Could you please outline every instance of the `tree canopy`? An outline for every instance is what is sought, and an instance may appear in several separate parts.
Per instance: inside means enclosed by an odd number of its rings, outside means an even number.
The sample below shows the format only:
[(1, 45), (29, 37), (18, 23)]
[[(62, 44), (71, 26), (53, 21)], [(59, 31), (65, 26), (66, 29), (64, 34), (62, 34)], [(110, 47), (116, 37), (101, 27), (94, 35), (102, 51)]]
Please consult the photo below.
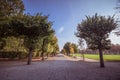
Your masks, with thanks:
[(24, 5), (22, 0), (0, 0), (0, 25), (4, 23), (6, 24), (9, 20), (10, 16), (14, 16), (19, 14), (19, 15), (23, 13), (24, 9)]
[(68, 42), (67, 41), (64, 45), (64, 46), (61, 52), (65, 54), (70, 55), (70, 53), (77, 53), (78, 51), (78, 45), (74, 43)]
[(107, 49), (109, 49), (111, 44), (111, 43), (110, 39), (108, 39), (111, 32), (117, 28), (117, 24), (115, 20), (114, 19), (114, 15), (113, 17), (109, 16), (109, 17), (102, 16), (95, 14), (94, 16), (90, 17), (91, 16), (86, 16), (86, 20), (83, 20), (79, 25), (78, 23), (76, 35), (78, 38), (81, 38), (85, 40), (87, 44), (88, 48), (93, 49), (93, 50), (98, 49), (100, 54), (100, 60), (101, 62), (102, 60), (101, 65), (101, 67), (104, 67), (103, 61), (103, 57), (101, 60), (102, 55), (101, 54), (102, 54), (102, 50)]
[[(49, 52), (49, 54), (52, 53), (56, 54), (59, 50), (59, 48), (57, 42), (57, 38), (55, 36), (55, 32), (52, 28), (52, 22), (48, 20), (48, 16), (38, 13), (34, 15), (26, 14), (22, 13), (24, 12), (24, 5), (22, 1), (23, 0), (1, 0), (0, 3), (1, 4), (0, 9), (1, 9), (0, 12), (0, 48), (2, 49), (4, 47), (5, 43), (7, 40), (7, 38), (9, 42), (10, 41), (13, 39), (17, 41), (18, 44), (22, 39), (25, 48), (26, 48), (29, 53), (28, 58), (28, 64), (32, 63), (31, 62), (32, 57), (34, 49), (35, 50), (39, 50), (37, 51), (42, 53), (40, 54), (44, 54)], [(43, 50), (43, 48), (46, 48), (46, 50)], [(8, 39), (8, 37), (10, 38), (12, 39)], [(19, 39), (18, 41), (16, 40)], [(8, 46), (7, 44), (6, 46)]]

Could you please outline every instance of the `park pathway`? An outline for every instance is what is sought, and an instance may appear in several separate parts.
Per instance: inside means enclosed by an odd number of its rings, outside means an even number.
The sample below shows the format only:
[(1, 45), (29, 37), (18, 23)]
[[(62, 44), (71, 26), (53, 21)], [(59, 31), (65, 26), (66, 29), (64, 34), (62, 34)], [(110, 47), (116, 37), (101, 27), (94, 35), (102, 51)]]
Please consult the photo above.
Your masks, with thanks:
[(64, 55), (60, 54), (59, 54), (51, 59), (47, 59), (49, 60), (43, 62), (37, 61), (32, 62), (32, 64), (30, 65), (26, 65), (26, 62), (22, 61), (21, 62), (17, 61), (1, 62), (0, 63), (0, 80), (120, 80), (120, 62), (112, 63), (114, 62), (106, 62), (106, 68), (99, 68), (99, 62), (82, 62), (71, 59), (66, 58)]

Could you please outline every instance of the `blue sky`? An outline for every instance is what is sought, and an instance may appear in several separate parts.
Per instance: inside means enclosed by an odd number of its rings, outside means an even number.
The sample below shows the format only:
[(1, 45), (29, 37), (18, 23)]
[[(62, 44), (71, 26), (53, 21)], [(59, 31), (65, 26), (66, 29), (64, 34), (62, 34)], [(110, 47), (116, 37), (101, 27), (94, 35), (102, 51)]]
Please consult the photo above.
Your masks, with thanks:
[[(76, 32), (76, 28), (78, 24), (79, 23), (83, 20), (81, 19), (85, 19), (85, 16), (88, 15), (95, 15), (93, 14), (97, 13), (104, 16), (113, 15), (115, 12), (115, 10), (113, 9), (116, 5), (117, 0), (23, 0), (25, 7), (25, 13), (27, 13), (34, 14), (40, 12), (38, 13), (43, 13), (43, 15), (50, 15), (49, 18), (49, 20), (53, 22), (53, 28), (56, 32), (56, 36), (57, 36), (60, 49), (62, 49), (63, 45), (67, 42), (71, 42), (76, 43), (78, 42), (78, 38), (73, 34)], [(112, 43), (117, 44), (117, 43), (120, 44), (120, 37), (116, 37), (116, 36), (112, 34), (111, 33), (110, 38), (112, 42)]]

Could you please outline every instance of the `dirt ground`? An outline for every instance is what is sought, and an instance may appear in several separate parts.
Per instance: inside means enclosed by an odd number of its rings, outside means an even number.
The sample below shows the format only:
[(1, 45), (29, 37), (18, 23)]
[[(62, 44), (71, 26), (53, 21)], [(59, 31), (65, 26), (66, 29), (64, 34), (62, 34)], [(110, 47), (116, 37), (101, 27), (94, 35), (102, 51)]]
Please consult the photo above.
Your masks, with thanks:
[(78, 61), (71, 59), (66, 58), (66, 57), (61, 54), (60, 54), (55, 57), (51, 58), (46, 61), (43, 62), (39, 61), (33, 61), (31, 65), (26, 65), (26, 62), (24, 61), (1, 61), (0, 64), (0, 80), (120, 80), (120, 62), (105, 62), (105, 68), (100, 68), (99, 66), (99, 62), (86, 62)]

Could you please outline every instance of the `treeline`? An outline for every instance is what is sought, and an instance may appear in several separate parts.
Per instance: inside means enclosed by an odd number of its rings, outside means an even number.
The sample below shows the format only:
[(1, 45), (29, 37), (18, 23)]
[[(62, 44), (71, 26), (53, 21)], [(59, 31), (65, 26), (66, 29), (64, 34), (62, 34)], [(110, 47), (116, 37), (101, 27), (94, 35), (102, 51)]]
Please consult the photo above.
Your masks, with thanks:
[(58, 53), (59, 51), (58, 41), (56, 35), (55, 37), (55, 32), (52, 27), (52, 22), (48, 20), (48, 16), (37, 13), (34, 15), (29, 14), (25, 14), (24, 11), (25, 10), (24, 5), (22, 0), (0, 0), (0, 5), (1, 3), (0, 10), (0, 57), (5, 58), (27, 58), (28, 56), (28, 64), (30, 64), (32, 56), (35, 57), (42, 57), (42, 60), (44, 60), (44, 55), (48, 56), (50, 55), (54, 55)]
[(63, 50), (62, 48), (61, 53), (65, 54), (69, 56), (71, 52), (72, 53), (78, 53), (79, 49), (78, 51), (78, 45), (74, 43), (68, 42), (67, 41), (64, 45)]
[[(111, 44), (111, 46), (109, 50), (104, 50), (103, 54), (105, 55), (109, 54), (112, 55), (112, 54), (116, 55), (120, 55), (120, 45), (118, 44)], [(80, 50), (79, 53), (82, 54), (82, 53), (87, 54), (98, 54), (100, 52), (98, 50), (94, 50), (86, 49), (84, 50)]]
[(120, 54), (120, 44), (115, 44), (117, 45), (113, 44), (112, 45), (110, 50), (106, 50), (105, 53), (108, 54)]
[[(67, 41), (64, 45), (63, 49), (61, 50), (61, 54), (62, 53), (69, 56), (70, 54), (74, 54), (78, 53), (83, 54), (97, 54), (100, 52), (97, 50), (92, 50), (87, 48), (85, 49), (81, 49), (81, 47), (79, 48), (77, 47), (81, 46), (74, 43), (68, 42)], [(110, 49), (106, 50), (104, 50), (103, 54), (107, 54), (105, 55), (109, 54), (112, 55), (112, 54), (116, 55), (120, 55), (120, 44), (111, 44)]]

